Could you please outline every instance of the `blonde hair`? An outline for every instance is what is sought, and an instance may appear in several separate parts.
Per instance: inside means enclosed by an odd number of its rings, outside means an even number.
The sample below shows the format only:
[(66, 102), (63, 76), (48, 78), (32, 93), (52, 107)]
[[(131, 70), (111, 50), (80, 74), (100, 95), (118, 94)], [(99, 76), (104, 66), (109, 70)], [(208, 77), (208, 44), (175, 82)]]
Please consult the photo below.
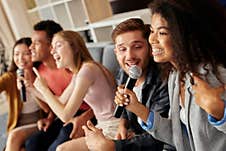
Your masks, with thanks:
[(69, 43), (73, 51), (73, 55), (74, 61), (76, 67), (76, 71), (74, 72), (78, 72), (80, 69), (83, 63), (86, 62), (94, 61), (88, 50), (82, 37), (77, 32), (68, 30), (66, 31), (61, 31), (53, 35), (55, 36), (59, 36)]

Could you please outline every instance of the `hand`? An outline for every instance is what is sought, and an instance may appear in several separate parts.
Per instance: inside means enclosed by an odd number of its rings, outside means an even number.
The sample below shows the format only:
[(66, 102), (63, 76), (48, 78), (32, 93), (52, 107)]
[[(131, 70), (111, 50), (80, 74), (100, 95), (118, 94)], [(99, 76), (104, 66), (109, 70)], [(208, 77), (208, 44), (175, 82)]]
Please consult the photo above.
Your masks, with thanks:
[(24, 74), (26, 76), (21, 76), (17, 75), (17, 88), (20, 90), (22, 86), (21, 82), (22, 80), (26, 88), (26, 90), (30, 88), (31, 87), (32, 88), (33, 87), (33, 83), (31, 79), (28, 77), (30, 77), (27, 72), (25, 69)]
[(124, 126), (119, 126), (116, 134), (115, 139), (118, 140), (130, 139), (135, 136), (135, 133), (132, 131), (128, 131), (126, 127)]
[(87, 122), (87, 126), (84, 126), (82, 127), (85, 133), (85, 140), (89, 150), (96, 151), (115, 151), (115, 149), (114, 142), (110, 140), (109, 140), (103, 135), (102, 130), (97, 128), (89, 121)]
[(17, 80), (16, 78), (17, 84), (17, 88), (19, 91), (22, 87), (21, 81), (24, 81), (24, 77), (20, 76), (17, 76)]
[(120, 105), (121, 106), (125, 105), (127, 110), (132, 111), (130, 112), (134, 112), (138, 109), (136, 108), (138, 104), (140, 104), (137, 98), (135, 93), (132, 91), (128, 89), (124, 88), (124, 86), (122, 85), (118, 87), (117, 88), (116, 95), (114, 100), (116, 104)]
[(148, 116), (150, 112), (148, 108), (146, 106), (139, 102), (137, 98), (135, 93), (132, 91), (126, 88), (123, 88), (123, 86), (119, 86), (117, 89), (115, 99), (114, 98), (115, 103), (121, 106), (125, 105), (125, 107), (128, 111), (132, 112), (142, 119), (142, 121), (147, 122)]
[(71, 140), (73, 138), (78, 138), (84, 136), (84, 131), (82, 129), (82, 125), (85, 125), (87, 121), (88, 120), (83, 120), (83, 118), (79, 116), (77, 116), (73, 118), (66, 123), (65, 122), (64, 126), (68, 124), (68, 123), (72, 123), (73, 124), (73, 128), (71, 132), (70, 136)]
[(50, 89), (48, 88), (46, 80), (39, 75), (39, 73), (36, 68), (33, 67), (33, 70), (37, 77), (36, 78), (34, 82), (34, 85), (37, 90), (42, 93), (44, 93), (46, 91)]
[(219, 120), (222, 119), (224, 112), (224, 102), (221, 98), (222, 93), (226, 90), (225, 89), (224, 86), (222, 86), (215, 88), (212, 87), (206, 82), (200, 78), (196, 76), (193, 76), (194, 80), (194, 84), (192, 87), (192, 88), (194, 91), (195, 101), (197, 104), (198, 105), (209, 114), (213, 116), (215, 118)]
[(47, 118), (43, 118), (43, 119), (38, 120), (37, 125), (39, 130), (41, 131), (42, 130), (46, 132), (50, 125), (51, 125), (52, 122), (53, 121)]
[(127, 138), (127, 128), (125, 126), (119, 125), (115, 138), (117, 140), (123, 140)]

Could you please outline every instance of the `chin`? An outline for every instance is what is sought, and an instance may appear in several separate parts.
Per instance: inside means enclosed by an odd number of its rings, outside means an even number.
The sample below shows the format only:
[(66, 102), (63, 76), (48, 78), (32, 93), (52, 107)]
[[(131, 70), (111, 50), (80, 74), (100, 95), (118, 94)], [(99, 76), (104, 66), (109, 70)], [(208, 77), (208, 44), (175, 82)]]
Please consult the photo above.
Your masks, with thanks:
[(159, 63), (163, 62), (163, 59), (162, 59), (158, 57), (153, 57), (154, 61)]

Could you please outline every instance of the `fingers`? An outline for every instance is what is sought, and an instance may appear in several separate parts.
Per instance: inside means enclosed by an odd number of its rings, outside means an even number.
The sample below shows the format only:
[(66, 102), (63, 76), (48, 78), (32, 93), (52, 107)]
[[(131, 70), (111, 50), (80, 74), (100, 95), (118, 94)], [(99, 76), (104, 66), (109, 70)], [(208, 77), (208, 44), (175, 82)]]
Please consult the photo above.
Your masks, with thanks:
[(32, 68), (35, 74), (39, 79), (40, 77), (38, 70), (34, 67)]
[(85, 135), (86, 137), (88, 135), (90, 131), (87, 126), (83, 125), (85, 126), (82, 126), (83, 131), (84, 129)]
[(70, 134), (70, 138), (73, 138), (77, 131), (77, 127), (73, 125), (73, 126), (72, 130)]
[(97, 131), (98, 130), (93, 124), (90, 120), (88, 121), (87, 122), (87, 127), (92, 131)]
[(121, 140), (121, 136), (118, 132), (115, 137), (116, 140)]
[(129, 101), (127, 93), (124, 92), (124, 85), (120, 85), (122, 86), (117, 87), (116, 95), (115, 96), (115, 100), (114, 100), (117, 105), (122, 106), (130, 104), (129, 103)]

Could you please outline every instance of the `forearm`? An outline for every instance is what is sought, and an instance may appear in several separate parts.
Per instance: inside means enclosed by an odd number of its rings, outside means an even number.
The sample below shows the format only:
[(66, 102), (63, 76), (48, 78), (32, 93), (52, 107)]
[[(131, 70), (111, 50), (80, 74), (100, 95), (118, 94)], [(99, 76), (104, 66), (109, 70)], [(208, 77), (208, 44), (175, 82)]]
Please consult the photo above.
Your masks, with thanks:
[(50, 112), (51, 110), (49, 106), (44, 102), (40, 100), (37, 100), (37, 103), (42, 110), (46, 113)]
[(139, 102), (136, 106), (136, 107), (133, 112), (138, 116), (136, 117), (139, 117), (142, 121), (146, 123), (150, 112), (148, 108), (142, 104), (140, 103)]
[(55, 118), (56, 117), (54, 113), (50, 110), (48, 113), (47, 119), (50, 119), (48, 120), (53, 121)]
[(44, 97), (44, 98), (48, 104), (49, 106), (55, 114), (59, 118), (64, 122), (68, 121), (69, 120), (73, 117), (73, 113), (70, 114), (70, 117), (67, 111), (65, 111), (65, 106), (62, 104), (60, 102), (56, 96), (52, 94), (53, 93), (49, 90), (46, 90), (46, 91), (42, 93)]

